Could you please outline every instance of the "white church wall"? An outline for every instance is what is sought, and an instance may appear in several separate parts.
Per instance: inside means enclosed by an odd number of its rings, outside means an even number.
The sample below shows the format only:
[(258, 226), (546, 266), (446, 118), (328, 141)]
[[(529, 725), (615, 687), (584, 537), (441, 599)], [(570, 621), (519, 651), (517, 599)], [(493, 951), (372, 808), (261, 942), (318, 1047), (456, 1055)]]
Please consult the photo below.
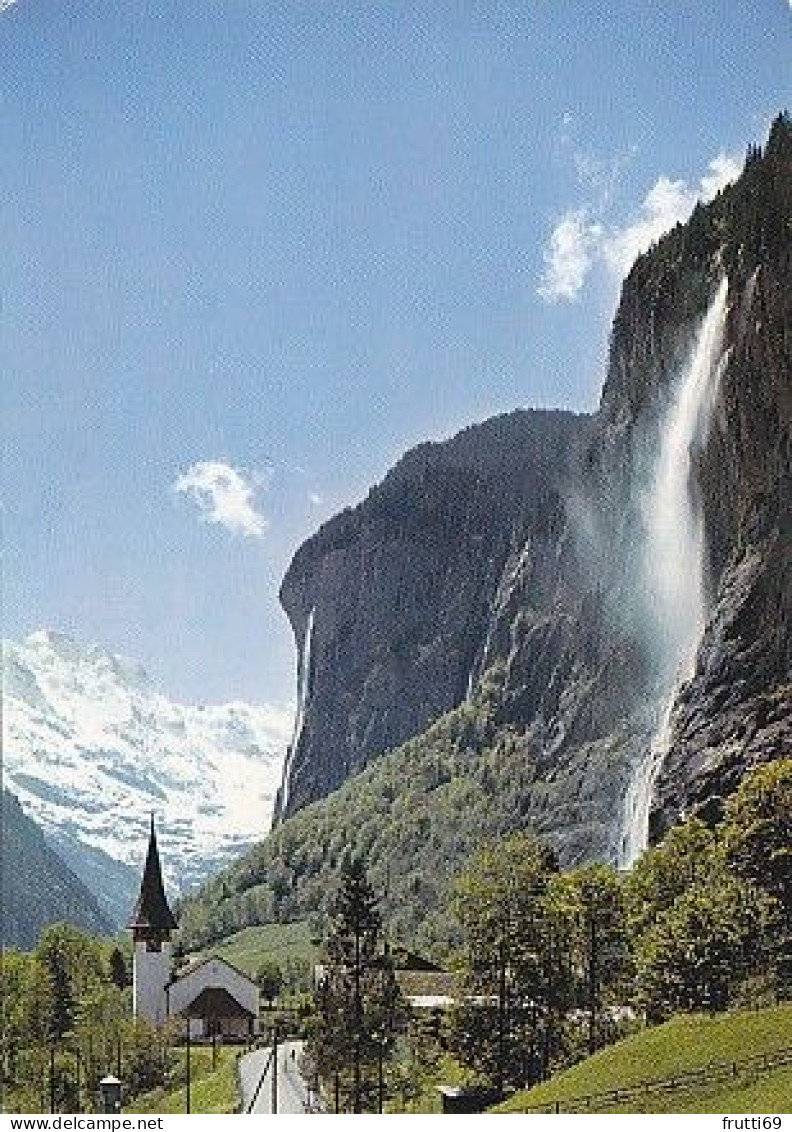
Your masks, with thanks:
[(167, 1010), (166, 985), (170, 979), (171, 961), (171, 945), (165, 941), (159, 951), (149, 951), (145, 942), (137, 942), (134, 946), (133, 977), (133, 1012), (135, 1017), (144, 1019), (155, 1025), (161, 1025), (167, 1020)]

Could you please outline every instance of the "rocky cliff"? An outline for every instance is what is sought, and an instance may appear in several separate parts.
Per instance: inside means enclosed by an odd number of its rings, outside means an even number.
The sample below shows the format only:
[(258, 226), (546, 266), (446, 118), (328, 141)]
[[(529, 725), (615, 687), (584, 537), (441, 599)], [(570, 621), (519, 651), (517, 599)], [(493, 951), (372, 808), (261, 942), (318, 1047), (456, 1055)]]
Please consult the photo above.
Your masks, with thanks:
[(599, 412), (590, 419), (563, 413), (519, 412), (469, 429), (444, 444), (423, 445), (408, 454), (360, 506), (334, 519), (298, 551), (282, 586), (282, 601), (293, 626), (304, 670), (303, 711), (288, 766), (280, 813), (288, 815), (329, 792), (387, 750), (393, 749), (470, 695), (483, 671), (498, 665), (497, 724), (519, 731), (543, 784), (540, 814), (528, 799), (525, 817), (542, 819), (551, 810), (553, 830), (572, 856), (609, 856), (629, 770), (656, 728), (662, 673), (637, 565), (644, 536), (640, 505), (664, 407), (689, 351), (692, 337), (723, 272), (729, 277), (727, 360), (705, 445), (696, 453), (695, 486), (705, 517), (710, 618), (693, 680), (682, 690), (675, 718), (675, 741), (659, 786), (659, 822), (734, 785), (747, 763), (776, 756), (788, 740), (790, 645), (789, 615), (790, 383), (790, 128), (784, 118), (777, 120), (764, 153), (751, 152), (742, 178), (637, 262), (625, 283), (613, 329), (609, 367)]
[[(303, 917), (322, 908), (331, 876), (349, 849), (364, 853), (374, 885), (390, 890), (389, 915), (394, 931), (424, 946), (447, 945), (454, 927), (446, 916), (449, 884), (466, 859), (483, 841), (528, 826), (552, 840), (565, 864), (588, 859), (622, 860), (630, 798), (642, 775), (654, 836), (686, 811), (717, 817), (720, 801), (753, 763), (790, 755), (792, 744), (790, 524), (792, 375), (792, 123), (779, 117), (764, 151), (751, 150), (742, 177), (637, 260), (624, 284), (612, 331), (609, 365), (599, 410), (589, 418), (547, 413), (514, 413), (408, 454), (363, 504), (333, 520), (299, 550), (283, 584), (283, 598), (301, 653), (301, 706), (277, 825), (270, 837), (184, 908), (185, 937), (197, 945), (251, 923)], [(723, 312), (694, 426), (675, 457), (685, 463), (677, 504), (695, 519), (697, 609), (690, 656), (669, 648), (671, 622), (685, 618), (648, 583), (685, 570), (672, 554), (652, 553), (650, 505), (675, 406), (714, 308)]]
[(655, 796), (654, 833), (659, 834), (685, 810), (697, 808), (717, 815), (721, 798), (733, 790), (748, 767), (792, 753), (792, 131), (788, 117), (776, 120), (764, 154), (752, 153), (743, 176), (721, 203), (723, 258), (733, 284), (732, 316), (729, 331), (729, 363), (724, 375), (712, 433), (700, 465), (700, 481), (712, 549), (711, 616), (700, 644), (694, 677), (682, 691), (674, 711), (672, 743)]
[(374, 758), (410, 738), (465, 698), (488, 659), (498, 594), (507, 575), (531, 562), (537, 586), (552, 589), (557, 544), (565, 523), (564, 500), (590, 421), (569, 412), (521, 411), (467, 429), (446, 443), (426, 443), (408, 453), (361, 505), (334, 518), (298, 551), (282, 584), (281, 599), (293, 627), (298, 649), (302, 707), (281, 797), (281, 812), (287, 814), (330, 792)]

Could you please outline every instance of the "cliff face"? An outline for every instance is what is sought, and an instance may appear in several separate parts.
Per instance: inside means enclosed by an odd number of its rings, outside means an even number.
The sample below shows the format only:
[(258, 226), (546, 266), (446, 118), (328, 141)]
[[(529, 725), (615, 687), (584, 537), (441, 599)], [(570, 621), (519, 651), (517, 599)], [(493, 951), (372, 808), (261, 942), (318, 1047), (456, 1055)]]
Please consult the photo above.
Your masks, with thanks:
[(672, 715), (673, 741), (656, 787), (655, 832), (686, 811), (731, 790), (749, 764), (790, 753), (790, 721), (790, 489), (792, 133), (787, 119), (778, 119), (764, 153), (751, 153), (742, 178), (638, 260), (626, 282), (613, 328), (608, 374), (599, 411), (589, 418), (562, 413), (520, 412), (471, 428), (444, 444), (425, 445), (408, 454), (359, 507), (332, 520), (298, 552), (282, 586), (282, 600), (294, 629), (305, 674), (303, 721), (290, 757), (280, 811), (288, 815), (319, 798), (477, 692), (484, 675), (493, 733), (510, 735), (511, 758), (526, 784), (519, 819), (551, 834), (566, 859), (614, 856), (626, 786), (655, 730), (667, 687), (657, 649), (657, 614), (640, 583), (646, 536), (643, 502), (665, 408), (721, 275), (729, 277), (726, 359), (704, 442), (695, 450), (692, 487), (704, 517), (708, 619), (691, 680), (679, 689)]
[(722, 798), (733, 790), (748, 767), (792, 753), (792, 286), (792, 134), (788, 119), (775, 122), (763, 160), (754, 159), (726, 201), (726, 222), (735, 236), (726, 245), (727, 266), (734, 283), (734, 301), (729, 332), (729, 364), (722, 383), (711, 439), (700, 465), (701, 488), (713, 552), (712, 613), (700, 645), (694, 677), (680, 695), (674, 717), (673, 740), (655, 796), (654, 833), (660, 833), (684, 811), (699, 808), (716, 815)]
[[(389, 892), (388, 916), (394, 935), (428, 948), (454, 939), (448, 894), (455, 875), (481, 843), (528, 826), (552, 840), (564, 864), (593, 858), (622, 860), (634, 784), (648, 782), (654, 836), (682, 814), (699, 809), (712, 818), (749, 765), (792, 754), (792, 522), (792, 309), (792, 124), (780, 118), (764, 152), (750, 152), (742, 178), (638, 259), (625, 283), (613, 328), (608, 372), (598, 413), (588, 418), (549, 413), (516, 413), (467, 430), (452, 440), (410, 452), (361, 506), (334, 519), (299, 550), (283, 584), (283, 599), (302, 651), (304, 674), (303, 721), (287, 772), (286, 817), (261, 844), (181, 909), (184, 938), (195, 947), (253, 923), (304, 918), (322, 909), (339, 863), (350, 850), (364, 854), (374, 887)], [(695, 651), (668, 653), (668, 622), (681, 619), (673, 603), (658, 604), (650, 581), (685, 574), (674, 554), (651, 554), (652, 502), (673, 413), (713, 309), (723, 313), (708, 372), (718, 374), (677, 454), (685, 473), (675, 504), (695, 519), (697, 613), (691, 634)], [(644, 775), (660, 736), (668, 741), (656, 780)]]
[(577, 454), (588, 433), (588, 419), (566, 412), (524, 412), (503, 416), (468, 429), (446, 443), (424, 444), (408, 453), (361, 505), (334, 518), (298, 551), (282, 584), (281, 599), (296, 635), (304, 708), (288, 766), (288, 786), (281, 794), (281, 810), (287, 814), (328, 793), (374, 758), (406, 740), (464, 699), (486, 661), (493, 606), (504, 579), (530, 546), (537, 583), (548, 595), (553, 587), (554, 553), (565, 523), (564, 498)]

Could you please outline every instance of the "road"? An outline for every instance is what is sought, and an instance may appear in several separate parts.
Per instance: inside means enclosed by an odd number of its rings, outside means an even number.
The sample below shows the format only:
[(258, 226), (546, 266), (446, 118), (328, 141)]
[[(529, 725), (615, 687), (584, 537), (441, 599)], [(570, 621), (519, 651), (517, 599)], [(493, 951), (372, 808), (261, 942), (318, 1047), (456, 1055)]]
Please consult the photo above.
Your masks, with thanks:
[[(298, 1062), (304, 1044), (300, 1041), (286, 1041), (278, 1045), (277, 1100), (277, 1114), (304, 1114), (312, 1111), (308, 1088), (298, 1069)], [(257, 1094), (252, 1114), (272, 1114), (272, 1080), (271, 1047), (265, 1047), (244, 1055), (239, 1064), (243, 1101), (242, 1112), (248, 1112), (252, 1098)], [(268, 1073), (256, 1092), (266, 1067)]]

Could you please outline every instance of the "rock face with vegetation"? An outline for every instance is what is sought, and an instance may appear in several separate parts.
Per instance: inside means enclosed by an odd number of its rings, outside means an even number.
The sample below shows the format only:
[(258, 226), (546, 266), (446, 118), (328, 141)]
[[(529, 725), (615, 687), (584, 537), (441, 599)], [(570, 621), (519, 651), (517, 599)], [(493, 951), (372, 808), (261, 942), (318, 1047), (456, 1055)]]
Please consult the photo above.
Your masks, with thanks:
[(281, 599), (293, 627), (306, 682), (302, 726), (289, 763), (288, 790), (283, 793), (286, 815), (329, 793), (375, 758), (424, 730), (431, 722), (464, 700), (477, 674), (487, 665), (494, 604), (505, 572), (514, 572), (529, 543), (546, 592), (552, 591), (554, 551), (565, 522), (564, 499), (572, 474), (574, 455), (588, 431), (588, 419), (565, 412), (522, 411), (469, 428), (446, 443), (427, 443), (409, 452), (360, 506), (336, 516), (298, 551), (282, 584)]
[(723, 366), (704, 443), (693, 452), (693, 489), (703, 514), (708, 619), (692, 672), (671, 703), (671, 744), (654, 791), (653, 833), (657, 834), (685, 810), (716, 811), (750, 766), (788, 755), (792, 741), (790, 585), (791, 405), (792, 125), (785, 115), (775, 121), (765, 150), (750, 150), (742, 176), (639, 259), (626, 279), (612, 332), (609, 366), (600, 407), (592, 417), (518, 412), (409, 453), (364, 503), (330, 522), (297, 552), (281, 592), (301, 650), (305, 673), (302, 724), (288, 764), (279, 824), (271, 837), (206, 891), (217, 907), (188, 905), (187, 926), (198, 938), (263, 920), (298, 917), (321, 907), (327, 877), (350, 847), (367, 855), (375, 885), (389, 875), (395, 917), (430, 941), (436, 932), (422, 913), (441, 904), (450, 878), (482, 840), (527, 827), (550, 838), (564, 864), (616, 857), (627, 783), (655, 735), (669, 693), (667, 659), (659, 657), (657, 614), (640, 583), (646, 540), (645, 491), (658, 451), (661, 424), (719, 280), (729, 278)]
[(657, 832), (669, 825), (682, 809), (718, 807), (719, 799), (733, 792), (748, 768), (792, 752), (792, 126), (788, 117), (776, 119), (764, 154), (750, 152), (744, 175), (724, 197), (718, 212), (725, 236), (724, 257), (734, 295), (728, 338), (729, 362), (723, 378), (713, 431), (702, 461), (700, 480), (712, 553), (712, 612), (700, 646), (694, 677), (682, 693), (675, 713), (673, 741), (655, 799)]
[(36, 824), (24, 815), (18, 801), (7, 791), (2, 792), (3, 859), (0, 910), (2, 917), (2, 940), (5, 947), (31, 948), (35, 946), (43, 929), (56, 921), (64, 920), (95, 933), (103, 934), (110, 931), (110, 924), (92, 895), (50, 847)]
[[(696, 470), (707, 529), (712, 616), (695, 677), (679, 704), (676, 746), (660, 791), (664, 815), (735, 785), (745, 764), (773, 756), (784, 736), (792, 635), (789, 630), (790, 370), (790, 139), (788, 122), (778, 119), (765, 153), (751, 152), (742, 179), (637, 262), (625, 285), (613, 330), (610, 364), (600, 409), (593, 419), (552, 412), (518, 412), (469, 429), (444, 444), (426, 444), (410, 452), (360, 506), (333, 519), (297, 553), (281, 591), (306, 668), (305, 711), (289, 767), (286, 815), (327, 794), (383, 752), (393, 749), (465, 699), (482, 673), (497, 664), (503, 676), (497, 707), (500, 722), (525, 734), (525, 758), (538, 757), (537, 776), (545, 784), (561, 780), (563, 798), (552, 802), (554, 827), (575, 855), (604, 853), (632, 746), (644, 744), (652, 722), (653, 660), (631, 568), (642, 536), (638, 497), (663, 404), (690, 348), (691, 336), (724, 269), (730, 281), (729, 355), (708, 441)], [(304, 646), (311, 619), (310, 657)]]

